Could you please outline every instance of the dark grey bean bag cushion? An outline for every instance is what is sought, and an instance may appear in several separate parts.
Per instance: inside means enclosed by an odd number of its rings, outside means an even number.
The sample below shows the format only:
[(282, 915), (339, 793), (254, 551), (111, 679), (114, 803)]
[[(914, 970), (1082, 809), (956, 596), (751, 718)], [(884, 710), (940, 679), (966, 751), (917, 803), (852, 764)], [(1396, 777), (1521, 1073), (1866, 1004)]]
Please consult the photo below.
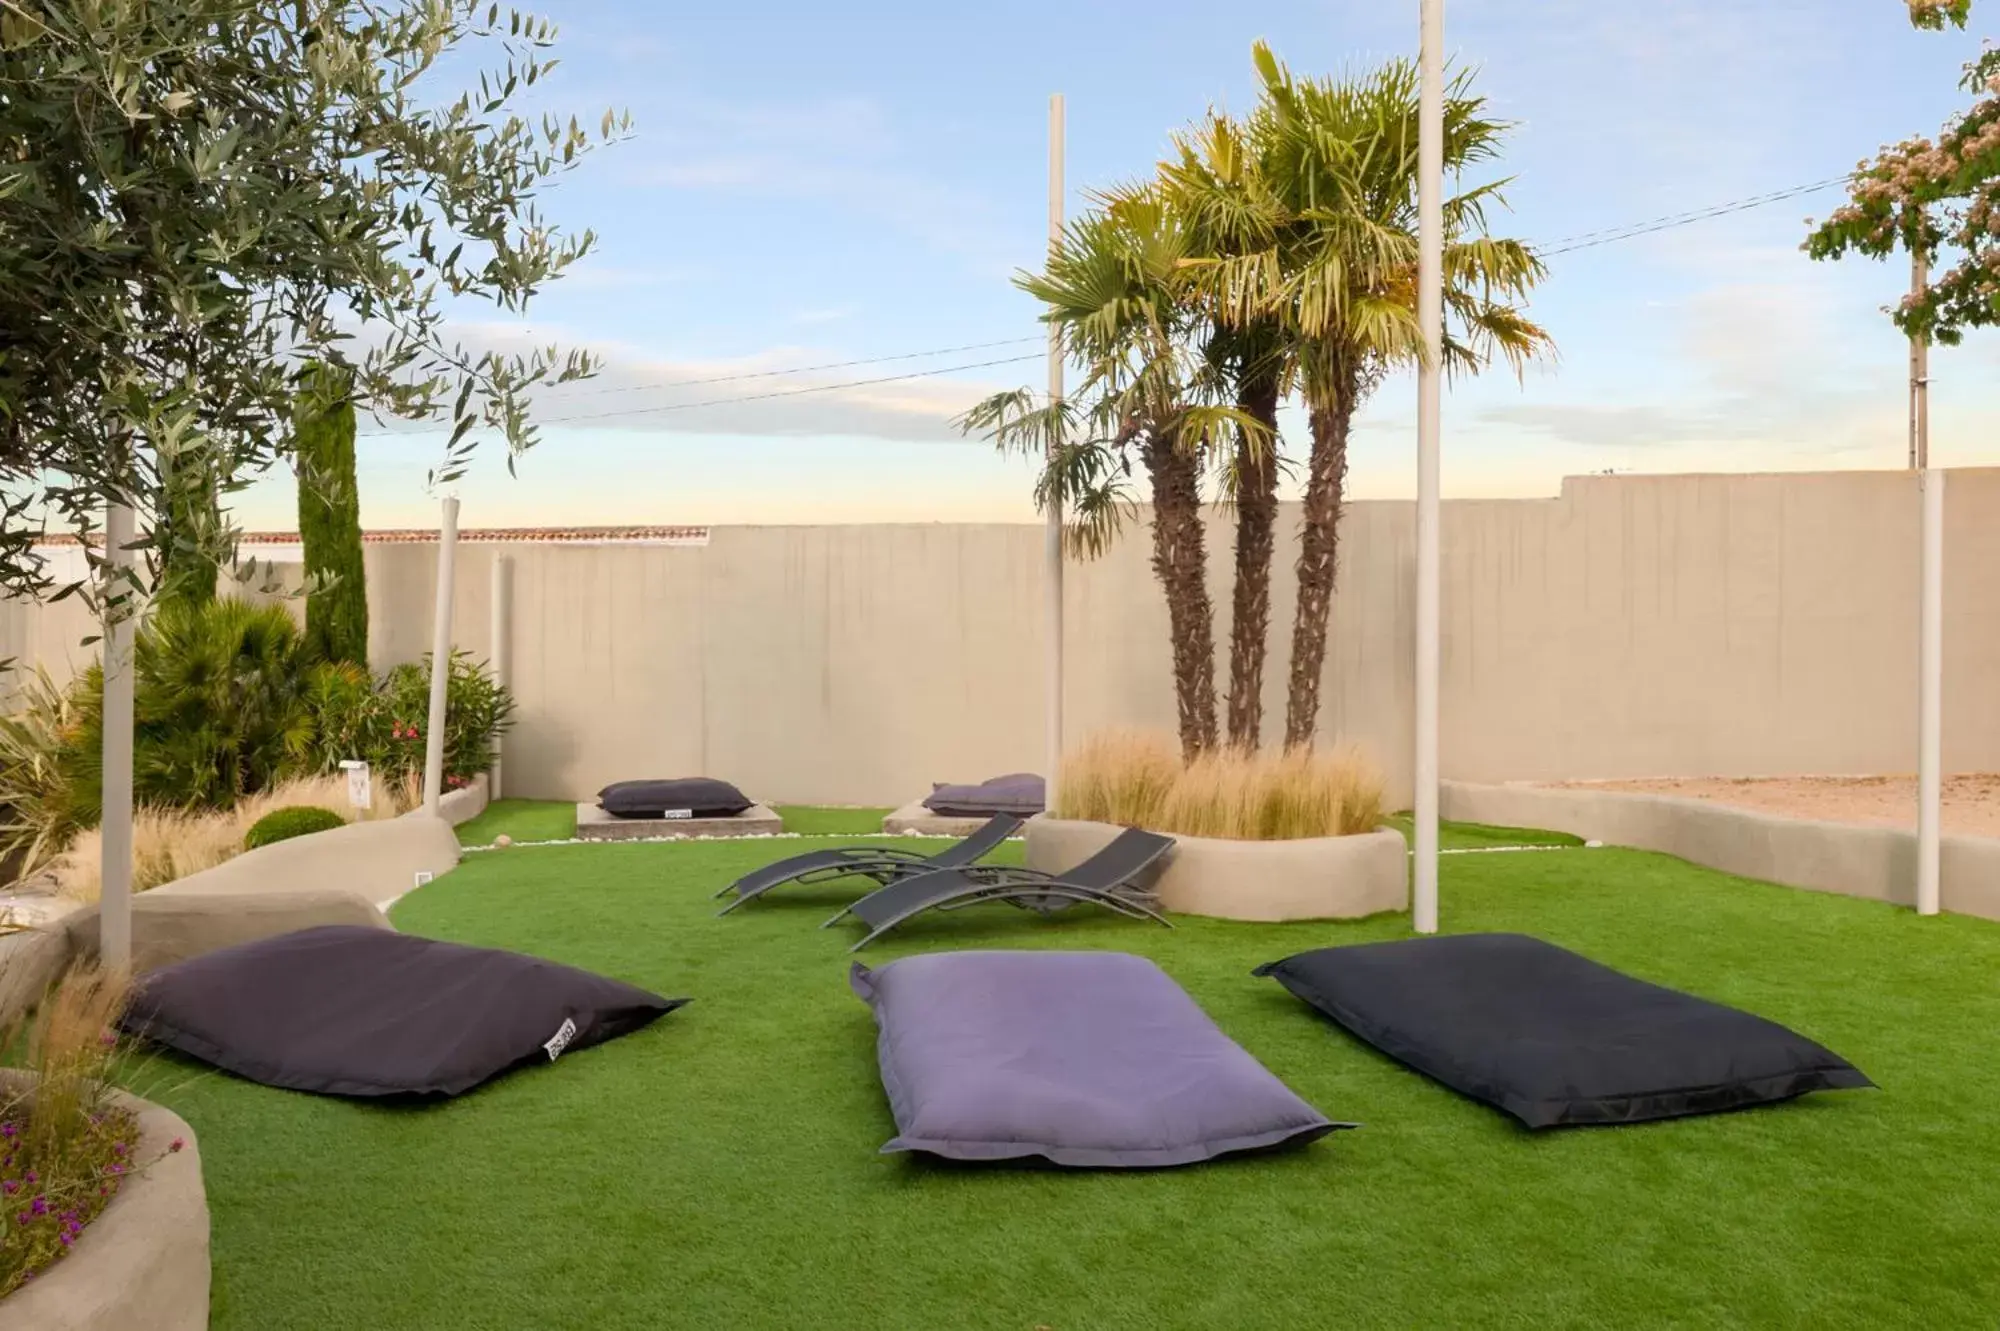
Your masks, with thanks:
[(1336, 947), (1307, 952), (1258, 968), (1315, 1008), (1391, 1057), (1465, 1095), (1495, 1105), (1533, 1129), (1565, 1125), (1633, 1123), (1776, 1102), (1817, 1090), (1866, 1087), (1873, 1083), (1844, 1059), (1773, 1021), (1634, 978), (1542, 940), (1515, 934), (1470, 934)]
[(1338, 1127), (1316, 1112), (1219, 1029), (1174, 981), (1147, 959), (1115, 952), (963, 951), (909, 956), (874, 970), (855, 964), (850, 984), (876, 1013), (881, 1077), (898, 1130), (883, 1152), (919, 1151), (959, 1160), (986, 1161), (1041, 1157), (1064, 1167), (1151, 1167), (1185, 1165), (1232, 1153), (1309, 1142)]
[(644, 819), (733, 817), (753, 807), (754, 803), (732, 784), (709, 778), (684, 778), (667, 780), (637, 780), (614, 783), (599, 792), (600, 807), (615, 816)]
[(1000, 813), (1026, 817), (1041, 813), (1045, 807), (1045, 782), (1041, 776), (1031, 773), (1015, 773), (996, 777), (974, 785), (935, 784), (931, 795), (923, 801), (923, 806), (940, 816), (961, 817), (989, 817)]
[(688, 1000), (661, 997), (625, 983), (534, 957), (416, 937), (374, 928), (336, 925), (308, 929), (216, 951), (159, 970), (146, 977), (121, 1024), (129, 1031), (256, 1082), (280, 1087), (349, 1097), (453, 1097), (518, 1066), (536, 1064), (635, 1031)]

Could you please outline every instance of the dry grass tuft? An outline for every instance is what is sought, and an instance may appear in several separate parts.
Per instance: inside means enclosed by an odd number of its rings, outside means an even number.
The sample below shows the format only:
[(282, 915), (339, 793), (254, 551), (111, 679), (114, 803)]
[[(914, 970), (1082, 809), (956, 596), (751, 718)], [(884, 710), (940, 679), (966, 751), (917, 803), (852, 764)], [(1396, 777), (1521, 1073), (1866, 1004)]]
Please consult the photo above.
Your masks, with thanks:
[[(393, 817), (415, 806), (421, 795), (405, 780), (378, 780), (372, 809), (354, 810), (348, 803), (345, 775), (291, 779), (266, 792), (243, 799), (230, 811), (194, 813), (143, 807), (134, 812), (134, 891), (143, 891), (219, 865), (242, 853), (247, 830), (274, 809), (301, 806), (325, 808), (350, 821)], [(97, 828), (81, 832), (53, 868), (59, 891), (68, 898), (95, 903), (100, 893), (101, 840)]]
[(1382, 778), (1372, 762), (1351, 745), (1326, 754), (1301, 750), (1270, 754), (1234, 749), (1217, 750), (1184, 764), (1172, 739), (1147, 732), (1117, 731), (1091, 736), (1065, 759), (1058, 784), (1056, 816), (1143, 827), (1172, 834), (1242, 840), (1278, 840), (1358, 834), (1376, 829), (1382, 816)]

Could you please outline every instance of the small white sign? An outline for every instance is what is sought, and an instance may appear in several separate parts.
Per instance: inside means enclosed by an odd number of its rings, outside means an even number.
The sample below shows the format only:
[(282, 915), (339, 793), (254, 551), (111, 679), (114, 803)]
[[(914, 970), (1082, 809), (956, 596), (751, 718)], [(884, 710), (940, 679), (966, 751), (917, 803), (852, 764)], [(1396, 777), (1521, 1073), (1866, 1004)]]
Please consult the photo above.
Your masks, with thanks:
[(368, 763), (360, 760), (343, 760), (340, 765), (347, 774), (349, 800), (352, 807), (365, 810), (372, 808), (372, 774)]
[(667, 820), (682, 820), (693, 819), (693, 809), (670, 809), (662, 811), (660, 818)]
[(551, 1038), (543, 1044), (550, 1061), (554, 1061), (574, 1038), (578, 1031), (572, 1019), (565, 1018), (562, 1024)]

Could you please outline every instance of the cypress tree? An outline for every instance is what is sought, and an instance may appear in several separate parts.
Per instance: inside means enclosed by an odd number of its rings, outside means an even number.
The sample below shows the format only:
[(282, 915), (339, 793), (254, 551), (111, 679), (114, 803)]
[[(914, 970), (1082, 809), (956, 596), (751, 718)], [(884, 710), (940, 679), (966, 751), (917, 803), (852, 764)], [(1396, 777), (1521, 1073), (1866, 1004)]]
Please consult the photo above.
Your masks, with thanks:
[(351, 397), (352, 377), (346, 370), (321, 363), (306, 371), (294, 406), (295, 458), (298, 480), (299, 526), (309, 590), (306, 599), (306, 643), (320, 659), (367, 666), (368, 614), (355, 456), (356, 415)]

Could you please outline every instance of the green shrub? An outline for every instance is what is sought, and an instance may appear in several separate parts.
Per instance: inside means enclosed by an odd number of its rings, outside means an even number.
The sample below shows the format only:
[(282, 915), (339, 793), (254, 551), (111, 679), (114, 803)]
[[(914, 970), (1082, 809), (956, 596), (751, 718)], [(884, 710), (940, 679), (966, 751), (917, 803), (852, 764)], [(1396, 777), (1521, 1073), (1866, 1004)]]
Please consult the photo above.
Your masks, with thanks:
[[(295, 621), (283, 605), (258, 606), (230, 598), (200, 606), (175, 602), (160, 606), (136, 635), (134, 658), (135, 721), (134, 800), (172, 810), (228, 809), (243, 795), (257, 793), (306, 768), (312, 752), (312, 715), (304, 696), (311, 660)], [(102, 663), (80, 676), (70, 695), (78, 717), (66, 758), (78, 826), (95, 826), (101, 813)]]
[(273, 810), (250, 827), (244, 838), (245, 850), (252, 850), (284, 840), (345, 826), (347, 821), (331, 810), (310, 806), (293, 806)]

